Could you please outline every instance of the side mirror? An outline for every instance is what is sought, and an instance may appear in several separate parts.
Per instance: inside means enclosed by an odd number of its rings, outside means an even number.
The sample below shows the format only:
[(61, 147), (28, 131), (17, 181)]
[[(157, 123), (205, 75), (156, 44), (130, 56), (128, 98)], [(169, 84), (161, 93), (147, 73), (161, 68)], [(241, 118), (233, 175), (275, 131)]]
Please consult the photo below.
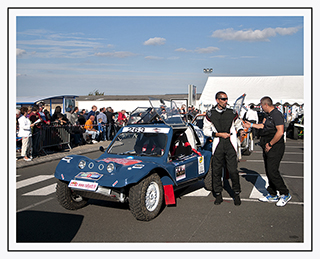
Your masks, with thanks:
[(99, 149), (101, 152), (105, 152), (105, 150), (103, 146), (100, 146)]

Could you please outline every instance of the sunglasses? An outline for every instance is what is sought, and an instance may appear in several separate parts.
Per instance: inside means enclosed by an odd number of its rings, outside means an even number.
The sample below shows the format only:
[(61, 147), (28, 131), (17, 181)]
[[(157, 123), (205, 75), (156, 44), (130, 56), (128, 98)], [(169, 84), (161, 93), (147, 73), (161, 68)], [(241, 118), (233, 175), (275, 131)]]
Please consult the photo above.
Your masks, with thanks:
[(229, 99), (227, 98), (219, 98), (219, 100), (225, 101)]

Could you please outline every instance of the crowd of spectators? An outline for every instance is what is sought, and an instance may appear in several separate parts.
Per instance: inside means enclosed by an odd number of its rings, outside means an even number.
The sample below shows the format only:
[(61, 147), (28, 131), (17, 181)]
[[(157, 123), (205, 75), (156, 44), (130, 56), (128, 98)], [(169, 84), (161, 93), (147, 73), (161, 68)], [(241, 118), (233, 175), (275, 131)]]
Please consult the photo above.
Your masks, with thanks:
[(46, 129), (56, 127), (60, 127), (66, 129), (71, 136), (70, 143), (72, 147), (109, 140), (111, 141), (121, 126), (126, 125), (128, 116), (125, 110), (121, 110), (120, 112), (116, 112), (110, 107), (103, 107), (98, 110), (97, 106), (94, 104), (89, 112), (84, 109), (79, 110), (79, 107), (67, 107), (64, 114), (62, 112), (61, 106), (56, 106), (53, 114), (52, 115), (44, 108), (44, 103), (40, 103), (31, 107), (21, 107), (21, 109), (16, 109), (17, 150), (21, 150), (21, 155), (25, 161), (30, 161), (34, 158), (45, 154), (41, 148), (40, 141), (41, 143), (43, 132), (41, 129)]
[[(115, 112), (111, 107), (101, 107), (100, 109), (94, 104), (89, 112), (84, 109), (80, 109), (77, 107), (67, 107), (63, 115), (61, 106), (56, 106), (53, 114), (51, 116), (49, 111), (45, 109), (44, 103), (40, 103), (31, 107), (21, 107), (21, 110), (17, 109), (16, 115), (17, 135), (17, 149), (21, 149), (22, 153), (21, 154), (25, 161), (31, 161), (32, 158), (45, 154), (41, 148), (41, 141), (43, 141), (43, 134), (41, 129), (52, 127), (61, 127), (66, 129), (71, 136), (70, 143), (72, 147), (109, 140), (113, 139), (119, 129), (127, 124), (128, 120), (128, 113), (124, 109), (119, 112)], [(179, 110), (179, 112), (186, 121), (190, 121), (200, 112), (192, 106), (186, 107), (184, 104)]]

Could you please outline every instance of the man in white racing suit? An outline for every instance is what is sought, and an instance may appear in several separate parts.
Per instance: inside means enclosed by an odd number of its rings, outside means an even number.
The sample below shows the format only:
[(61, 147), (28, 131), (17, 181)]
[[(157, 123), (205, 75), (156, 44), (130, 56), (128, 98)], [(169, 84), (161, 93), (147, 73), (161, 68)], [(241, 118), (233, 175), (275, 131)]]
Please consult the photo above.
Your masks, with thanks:
[(237, 168), (238, 164), (237, 155), (237, 131), (240, 135), (243, 128), (242, 129), (241, 121), (238, 116), (238, 114), (231, 109), (227, 108), (227, 104), (228, 98), (226, 93), (220, 91), (215, 95), (217, 105), (207, 112), (204, 121), (203, 131), (206, 136), (213, 138), (211, 163), (212, 167), (213, 192), (216, 197), (214, 204), (218, 205), (223, 202), (222, 193), (223, 189), (222, 184), (222, 169), (225, 165), (229, 173), (232, 184), (232, 189), (234, 192), (234, 204), (238, 206), (241, 204), (240, 194), (241, 190), (240, 186), (239, 175)]

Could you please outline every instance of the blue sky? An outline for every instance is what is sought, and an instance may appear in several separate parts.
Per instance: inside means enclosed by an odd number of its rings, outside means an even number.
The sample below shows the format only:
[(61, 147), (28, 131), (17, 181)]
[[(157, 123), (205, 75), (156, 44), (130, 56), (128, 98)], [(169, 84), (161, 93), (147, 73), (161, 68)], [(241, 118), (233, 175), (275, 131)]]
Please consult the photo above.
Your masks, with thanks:
[(280, 16), (259, 16), (255, 17), (241, 16), (216, 17), (212, 16), (182, 17), (144, 17), (140, 16), (136, 17), (50, 17), (18, 16), (16, 34), (17, 96), (74, 94), (79, 95), (86, 95), (96, 89), (108, 95), (123, 94), (162, 94), (187, 93), (187, 85), (192, 84), (197, 86), (198, 94), (202, 91), (208, 75), (203, 72), (203, 68), (214, 68), (213, 76), (265, 76), (288, 75), (303, 75), (303, 17)]

